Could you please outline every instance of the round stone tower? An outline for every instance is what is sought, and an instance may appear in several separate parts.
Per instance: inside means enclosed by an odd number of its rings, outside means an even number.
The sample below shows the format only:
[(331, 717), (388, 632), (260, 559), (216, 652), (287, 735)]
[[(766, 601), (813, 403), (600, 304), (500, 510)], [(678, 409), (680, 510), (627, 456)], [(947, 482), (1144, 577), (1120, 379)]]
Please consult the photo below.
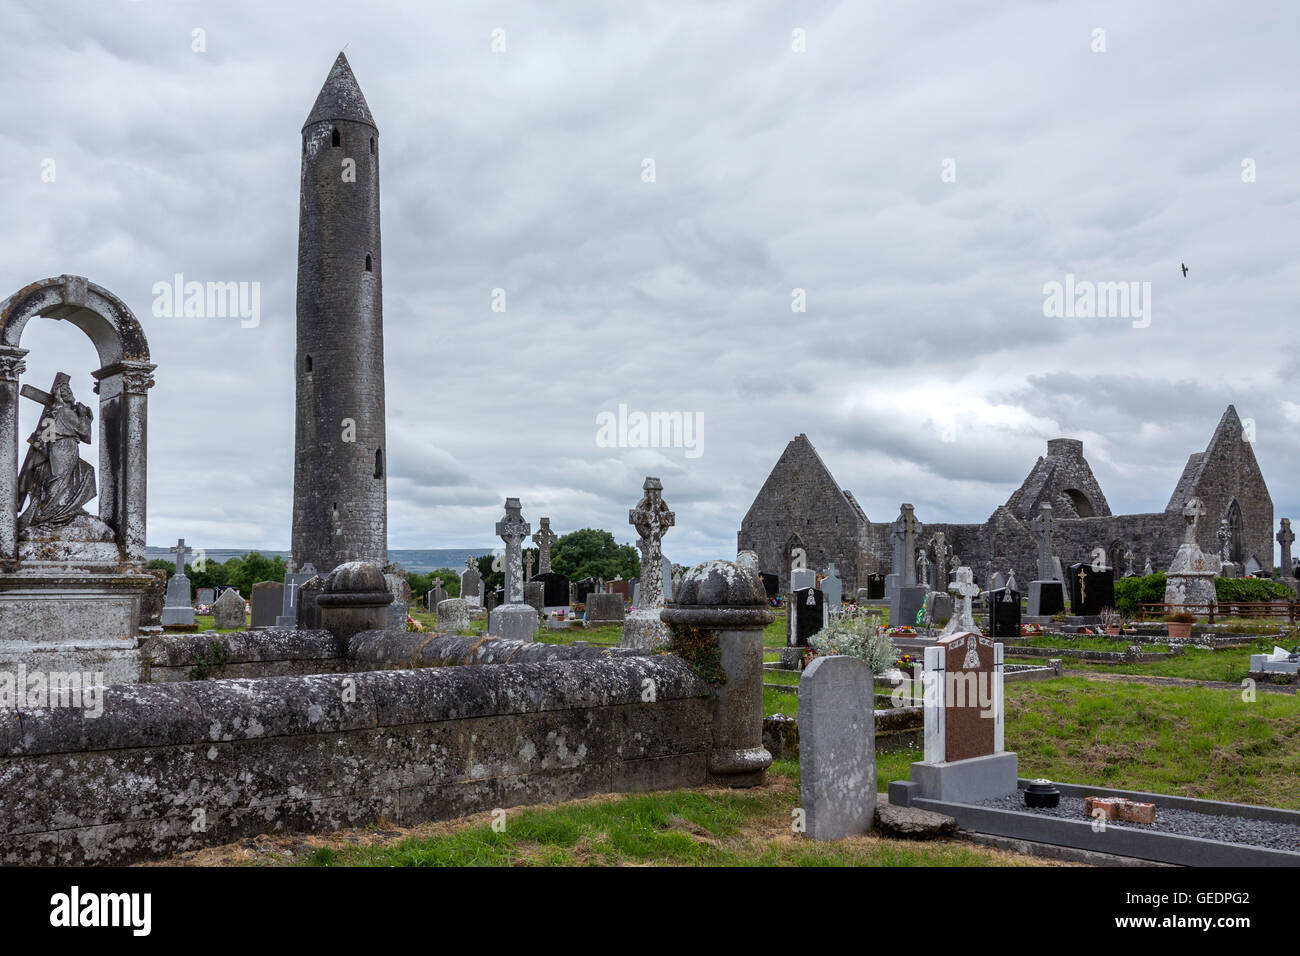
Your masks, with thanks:
[(311, 561), (322, 575), (348, 561), (368, 561), (382, 567), (387, 563), (385, 410), (377, 128), (345, 55), (340, 53), (302, 130), (302, 152), (297, 300), (295, 468), (292, 555), (298, 568)]

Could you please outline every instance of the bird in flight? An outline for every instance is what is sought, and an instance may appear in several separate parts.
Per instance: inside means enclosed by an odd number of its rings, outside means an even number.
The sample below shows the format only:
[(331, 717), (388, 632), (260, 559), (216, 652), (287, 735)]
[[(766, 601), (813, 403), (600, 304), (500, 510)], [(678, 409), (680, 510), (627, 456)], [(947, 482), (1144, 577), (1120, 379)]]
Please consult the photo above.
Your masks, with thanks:
[(1183, 276), (1186, 277), (1188, 274), (1188, 268), (1185, 263), (1182, 263), (1181, 266)]

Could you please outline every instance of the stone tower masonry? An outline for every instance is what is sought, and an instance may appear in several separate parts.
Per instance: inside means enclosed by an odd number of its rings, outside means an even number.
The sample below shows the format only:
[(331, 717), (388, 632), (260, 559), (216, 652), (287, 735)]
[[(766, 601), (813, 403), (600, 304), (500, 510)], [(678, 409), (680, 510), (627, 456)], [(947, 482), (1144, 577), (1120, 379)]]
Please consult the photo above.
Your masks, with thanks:
[(339, 54), (302, 129), (297, 315), (295, 463), (292, 556), (298, 568), (311, 561), (322, 574), (349, 560), (387, 564), (385, 407), (377, 128), (345, 55)]

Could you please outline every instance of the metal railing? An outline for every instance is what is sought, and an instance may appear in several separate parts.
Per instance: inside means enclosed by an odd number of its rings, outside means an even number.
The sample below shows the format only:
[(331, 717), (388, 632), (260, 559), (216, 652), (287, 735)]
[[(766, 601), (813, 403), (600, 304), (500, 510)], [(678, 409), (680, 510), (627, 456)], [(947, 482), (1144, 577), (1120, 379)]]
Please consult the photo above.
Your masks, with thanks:
[(1179, 605), (1163, 603), (1138, 603), (1138, 620), (1145, 620), (1149, 614), (1159, 616), (1180, 612), (1187, 612), (1207, 617), (1209, 624), (1214, 624), (1216, 615), (1223, 617), (1285, 617), (1290, 624), (1297, 623), (1297, 601), (1271, 601), (1261, 602), (1226, 601), (1205, 603), (1190, 603)]

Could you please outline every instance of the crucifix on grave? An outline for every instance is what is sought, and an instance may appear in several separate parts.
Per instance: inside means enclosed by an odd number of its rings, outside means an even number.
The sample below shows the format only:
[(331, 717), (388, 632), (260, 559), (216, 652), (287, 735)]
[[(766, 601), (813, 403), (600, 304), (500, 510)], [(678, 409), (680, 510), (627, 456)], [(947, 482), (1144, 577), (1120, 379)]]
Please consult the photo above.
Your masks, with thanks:
[(88, 407), (76, 401), (70, 386), (70, 375), (61, 372), (56, 374), (49, 393), (27, 384), (21, 387), (20, 395), (42, 405), (39, 423), (28, 440), (29, 449), (17, 477), (15, 509), (19, 532), (35, 527), (51, 528), (65, 526), (84, 513), (81, 507), (96, 496), (95, 469), (80, 457), (79, 444), (90, 442), (93, 414)]
[(505, 514), (495, 527), (496, 533), (506, 545), (505, 564), (506, 602), (510, 604), (521, 604), (524, 596), (521, 563), (521, 549), (523, 540), (527, 537), (530, 531), (528, 522), (522, 518), (519, 498), (508, 498), (505, 505)]
[(525, 582), (530, 581), (533, 575), (533, 554), (530, 550), (524, 553), (524, 565), (525, 569), (524, 574), (524, 578)]
[(168, 550), (175, 555), (175, 571), (167, 583), (161, 621), (163, 627), (174, 626), (190, 627), (194, 624), (194, 611), (191, 600), (190, 583), (185, 573), (186, 560), (193, 550), (185, 545), (184, 539), (180, 537), (175, 547)]
[(175, 555), (175, 574), (184, 575), (188, 556), (192, 553), (192, 549), (186, 546), (183, 538), (179, 538), (176, 546), (168, 550)]
[(635, 508), (629, 511), (629, 521), (637, 530), (643, 557), (640, 594), (641, 605), (647, 608), (658, 608), (663, 606), (662, 556), (662, 538), (675, 523), (675, 514), (668, 507), (662, 496), (662, 482), (657, 477), (647, 477), (643, 485), (644, 495)]

